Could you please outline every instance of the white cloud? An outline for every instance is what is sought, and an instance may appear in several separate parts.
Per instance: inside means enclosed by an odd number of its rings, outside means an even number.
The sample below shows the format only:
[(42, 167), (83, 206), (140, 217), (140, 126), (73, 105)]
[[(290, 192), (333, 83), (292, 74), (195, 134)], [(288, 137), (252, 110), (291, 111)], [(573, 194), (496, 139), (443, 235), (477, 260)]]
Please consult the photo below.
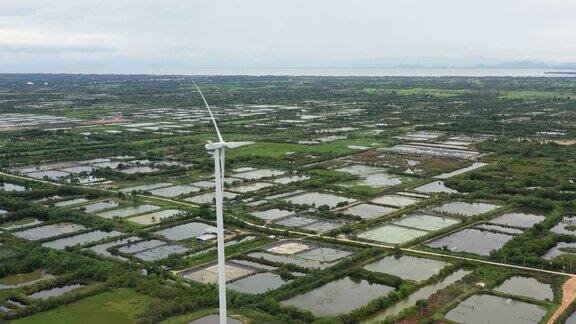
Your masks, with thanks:
[(395, 1), (387, 0), (138, 0), (29, 0), (24, 1), (0, 1), (0, 50), (10, 51), (11, 55), (3, 55), (0, 73), (5, 65), (14, 69), (23, 61), (17, 54), (38, 55), (37, 62), (51, 68), (65, 51), (91, 54), (86, 64), (92, 64), (91, 59), (98, 58), (101, 66), (117, 66), (119, 62), (131, 61), (146, 65), (163, 66), (203, 66), (264, 64), (291, 65), (304, 64), (311, 65), (329, 62), (377, 59), (382, 61), (406, 58), (432, 58), (459, 61), (487, 60), (504, 61), (520, 59), (559, 62), (576, 62), (576, 40), (573, 36), (576, 25), (576, 1), (560, 0), (411, 0)]

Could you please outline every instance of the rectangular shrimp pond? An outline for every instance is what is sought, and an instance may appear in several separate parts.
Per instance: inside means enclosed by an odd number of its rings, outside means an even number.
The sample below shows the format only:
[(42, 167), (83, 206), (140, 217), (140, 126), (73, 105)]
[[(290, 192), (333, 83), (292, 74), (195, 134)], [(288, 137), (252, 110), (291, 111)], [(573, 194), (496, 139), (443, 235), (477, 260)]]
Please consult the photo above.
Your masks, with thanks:
[(420, 214), (408, 214), (390, 223), (362, 232), (357, 236), (361, 238), (391, 244), (402, 244), (413, 240), (434, 231), (459, 223), (459, 220), (451, 218)]
[(493, 251), (501, 248), (510, 240), (515, 236), (511, 235), (486, 231), (475, 228), (469, 228), (453, 233), (430, 242), (425, 245), (436, 248), (446, 248), (451, 251), (472, 253), (487, 256)]
[(63, 238), (43, 243), (42, 246), (51, 248), (59, 250), (63, 250), (67, 247), (78, 245), (83, 245), (89, 243), (98, 241), (103, 239), (112, 237), (122, 235), (122, 233), (116, 231), (106, 232), (99, 230), (81, 234)]
[(547, 310), (540, 306), (524, 302), (485, 294), (472, 296), (462, 302), (446, 314), (446, 318), (452, 321), (459, 323), (481, 324), (488, 323), (505, 323), (510, 324), (533, 323), (539, 323), (546, 314)]
[(57, 224), (53, 224), (45, 225), (24, 230), (12, 233), (16, 236), (28, 240), (32, 240), (32, 241), (45, 239), (65, 234), (69, 234), (77, 232), (85, 229), (84, 225), (80, 225), (71, 223), (59, 223)]
[(327, 193), (311, 192), (301, 194), (297, 195), (286, 198), (284, 200), (294, 204), (303, 205), (312, 205), (318, 207), (323, 205), (327, 205), (331, 208), (335, 208), (339, 203), (348, 203), (355, 202), (355, 199), (351, 198), (343, 197)]
[(467, 217), (475, 216), (490, 212), (501, 207), (501, 206), (493, 204), (478, 202), (471, 202), (452, 201), (454, 202), (449, 202), (437, 207), (433, 208), (434, 211), (441, 213), (456, 215)]
[(358, 280), (345, 277), (344, 278), (333, 281), (300, 295), (298, 295), (282, 302), (283, 305), (288, 305), (307, 310), (318, 316), (331, 316), (348, 313), (357, 308), (367, 305), (371, 300), (388, 295), (395, 288), (379, 284), (372, 284), (365, 280)]
[(368, 264), (363, 268), (369, 271), (389, 274), (406, 280), (419, 281), (426, 280), (432, 276), (437, 274), (445, 267), (450, 264), (446, 262), (404, 255), (405, 256), (389, 256), (373, 263)]

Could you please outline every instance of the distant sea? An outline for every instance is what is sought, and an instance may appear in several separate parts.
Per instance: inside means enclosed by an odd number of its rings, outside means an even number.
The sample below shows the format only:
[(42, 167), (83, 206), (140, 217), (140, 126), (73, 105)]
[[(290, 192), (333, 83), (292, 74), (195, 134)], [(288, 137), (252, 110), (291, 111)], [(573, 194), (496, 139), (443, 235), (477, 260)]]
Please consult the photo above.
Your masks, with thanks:
[(199, 68), (174, 71), (158, 71), (159, 74), (212, 75), (238, 75), (261, 76), (267, 75), (280, 76), (371, 76), (375, 77), (382, 76), (436, 77), (450, 76), (471, 77), (576, 77), (575, 71), (552, 69), (523, 69), (477, 68), (212, 68)]

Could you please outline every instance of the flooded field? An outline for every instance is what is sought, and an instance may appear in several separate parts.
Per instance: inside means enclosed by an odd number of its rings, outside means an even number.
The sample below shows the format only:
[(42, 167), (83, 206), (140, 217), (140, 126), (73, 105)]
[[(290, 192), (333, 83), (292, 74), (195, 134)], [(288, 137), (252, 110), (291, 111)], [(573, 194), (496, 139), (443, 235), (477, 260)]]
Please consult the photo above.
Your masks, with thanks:
[(133, 217), (127, 219), (131, 222), (136, 223), (142, 225), (149, 225), (157, 223), (164, 219), (172, 217), (179, 215), (183, 213), (183, 211), (174, 209), (166, 209), (168, 210), (163, 210), (156, 212), (151, 213)]
[(456, 224), (460, 222), (460, 220), (454, 218), (434, 216), (421, 213), (415, 213), (406, 215), (392, 222), (392, 224), (428, 231), (432, 231), (439, 230), (452, 225)]
[(159, 209), (161, 208), (155, 205), (145, 204), (134, 206), (102, 212), (97, 214), (98, 216), (109, 219), (115, 217), (119, 217), (123, 218), (152, 211)]
[(409, 197), (398, 195), (386, 195), (373, 199), (372, 202), (379, 204), (391, 206), (398, 208), (408, 207), (421, 201), (421, 199), (413, 197)]
[(548, 312), (542, 307), (524, 302), (484, 294), (482, 295), (475, 295), (467, 299), (446, 314), (446, 318), (455, 322), (462, 323), (480, 324), (489, 323), (506, 323), (510, 324), (533, 323), (538, 323), (545, 315)]
[(60, 223), (54, 224), (45, 225), (11, 233), (16, 236), (24, 239), (33, 241), (45, 239), (61, 235), (66, 234), (74, 233), (85, 229), (85, 227), (81, 225), (70, 223)]
[(395, 208), (381, 206), (363, 203), (346, 209), (342, 213), (346, 214), (360, 217), (364, 219), (370, 219), (380, 217), (397, 211), (397, 209)]
[(370, 271), (384, 273), (396, 276), (406, 280), (419, 281), (426, 280), (432, 276), (439, 273), (448, 263), (436, 260), (420, 258), (406, 255), (398, 257), (396, 256), (388, 256), (374, 263), (368, 264), (363, 268)]
[(370, 323), (374, 323), (379, 321), (383, 321), (390, 316), (395, 316), (401, 313), (405, 309), (412, 307), (420, 300), (428, 298), (437, 292), (449, 286), (463, 278), (471, 272), (463, 270), (458, 270), (437, 283), (426, 286), (421, 288), (410, 295), (407, 298), (403, 299), (382, 311), (361, 322), (362, 324)]
[(471, 203), (468, 202), (454, 201), (442, 205), (438, 207), (433, 208), (433, 210), (440, 213), (444, 213), (465, 216), (474, 216), (486, 213), (494, 210), (502, 206), (492, 204), (484, 203), (479, 203), (475, 202)]
[(426, 244), (428, 246), (438, 248), (447, 248), (451, 251), (473, 253), (486, 256), (490, 254), (491, 251), (500, 249), (504, 245), (514, 236), (501, 233), (496, 233), (469, 228), (448, 235), (435, 240)]
[(282, 302), (282, 304), (294, 306), (303, 309), (311, 311), (315, 316), (345, 314), (355, 309), (365, 305), (375, 298), (382, 297), (395, 289), (388, 286), (377, 284), (371, 284), (365, 280), (357, 280), (346, 277), (341, 279), (328, 283), (320, 287)]
[(514, 213), (508, 213), (500, 216), (491, 220), (490, 223), (524, 228), (528, 228), (544, 220), (546, 218), (542, 215), (528, 214), (516, 212)]
[(331, 194), (315, 192), (308, 192), (283, 199), (289, 202), (300, 205), (312, 205), (318, 207), (323, 205), (327, 205), (331, 208), (335, 208), (339, 203), (350, 203), (356, 200), (352, 198), (343, 197)]
[(413, 190), (420, 193), (425, 193), (429, 194), (438, 193), (458, 193), (458, 191), (450, 188), (446, 187), (443, 181), (435, 181), (415, 188)]
[(360, 238), (381, 242), (392, 244), (401, 244), (410, 241), (427, 234), (427, 231), (420, 230), (406, 227), (387, 224), (379, 227), (377, 227), (361, 233), (357, 235)]
[(496, 291), (512, 295), (516, 295), (521, 296), (532, 298), (540, 300), (548, 300), (552, 301), (554, 298), (554, 294), (552, 289), (550, 285), (546, 284), (540, 282), (534, 278), (526, 277), (515, 276), (510, 278), (505, 281), (499, 286), (495, 288), (495, 292)]
[(28, 297), (34, 299), (39, 299), (43, 300), (47, 299), (51, 297), (57, 297), (62, 295), (66, 293), (80, 288), (84, 286), (85, 285), (79, 284), (73, 284), (69, 285), (65, 285), (67, 286), (53, 288), (40, 291), (34, 293), (29, 295)]
[(240, 292), (250, 294), (259, 294), (264, 293), (271, 290), (274, 290), (291, 281), (282, 279), (280, 275), (273, 273), (263, 272), (265, 273), (257, 273), (251, 276), (240, 279), (231, 283), (227, 284), (227, 288)]
[(56, 240), (43, 243), (42, 246), (52, 248), (58, 250), (62, 250), (69, 246), (82, 245), (89, 243), (98, 241), (103, 239), (121, 235), (124, 234), (116, 231), (106, 232), (97, 230), (91, 232), (85, 233)]
[(170, 240), (178, 241), (201, 236), (208, 233), (216, 233), (216, 227), (207, 224), (196, 222), (192, 222), (185, 224), (176, 226), (164, 229), (154, 233), (155, 234), (160, 235)]

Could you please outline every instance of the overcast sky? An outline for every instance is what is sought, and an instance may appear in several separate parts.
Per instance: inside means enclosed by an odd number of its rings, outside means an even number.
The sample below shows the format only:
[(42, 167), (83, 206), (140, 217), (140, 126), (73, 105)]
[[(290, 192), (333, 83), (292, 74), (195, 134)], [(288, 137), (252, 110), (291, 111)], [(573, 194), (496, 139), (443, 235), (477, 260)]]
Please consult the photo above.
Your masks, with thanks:
[(157, 70), (175, 70), (193, 67), (243, 67), (338, 66), (370, 64), (426, 63), (456, 65), (524, 60), (558, 63), (576, 62), (576, 0), (286, 0), (0, 0), (0, 72), (147, 72)]

